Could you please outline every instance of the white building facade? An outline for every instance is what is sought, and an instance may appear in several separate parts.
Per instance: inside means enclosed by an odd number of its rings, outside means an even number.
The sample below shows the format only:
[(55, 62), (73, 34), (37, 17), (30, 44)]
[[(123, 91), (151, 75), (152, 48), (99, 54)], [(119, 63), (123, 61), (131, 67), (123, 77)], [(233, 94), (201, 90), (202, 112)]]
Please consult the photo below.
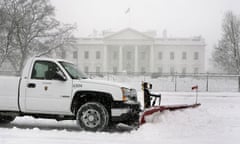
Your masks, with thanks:
[(201, 73), (205, 72), (205, 43), (204, 39), (200, 37), (184, 38), (167, 38), (166, 35), (162, 37), (158, 37), (153, 33), (140, 32), (130, 28), (128, 28), (117, 32), (105, 34), (101, 37), (79, 38), (78, 44), (78, 48), (72, 51), (67, 51), (66, 59), (70, 60), (76, 63), (83, 71), (88, 72), (116, 72), (157, 73)]

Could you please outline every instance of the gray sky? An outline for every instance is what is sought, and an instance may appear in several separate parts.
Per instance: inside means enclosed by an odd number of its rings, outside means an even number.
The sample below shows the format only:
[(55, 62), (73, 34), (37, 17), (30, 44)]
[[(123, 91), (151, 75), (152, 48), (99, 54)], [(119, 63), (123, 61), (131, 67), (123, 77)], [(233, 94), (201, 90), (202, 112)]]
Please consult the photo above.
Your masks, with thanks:
[[(140, 31), (155, 30), (161, 35), (163, 30), (166, 29), (169, 37), (187, 37), (200, 35), (204, 37), (207, 45), (206, 48), (209, 56), (211, 50), (213, 46), (221, 36), (221, 25), (224, 14), (227, 10), (231, 10), (238, 15), (240, 14), (240, 0), (51, 0), (56, 9), (56, 15), (59, 20), (65, 23), (77, 24), (78, 30), (75, 36), (86, 36), (92, 33), (93, 29), (100, 31), (108, 29), (109, 30), (119, 30), (130, 27)], [(130, 7), (130, 12), (125, 15), (125, 11)]]

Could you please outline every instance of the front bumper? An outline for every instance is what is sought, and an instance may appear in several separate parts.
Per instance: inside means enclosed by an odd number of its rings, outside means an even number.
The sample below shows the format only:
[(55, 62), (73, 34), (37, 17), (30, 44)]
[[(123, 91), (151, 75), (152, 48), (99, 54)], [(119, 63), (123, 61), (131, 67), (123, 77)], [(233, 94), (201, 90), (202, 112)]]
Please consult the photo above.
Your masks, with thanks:
[(111, 115), (112, 113), (111, 119), (113, 122), (117, 122), (128, 123), (128, 124), (138, 122), (139, 120), (140, 107), (140, 103), (135, 102), (129, 103), (124, 102), (120, 101), (114, 101), (112, 104)]

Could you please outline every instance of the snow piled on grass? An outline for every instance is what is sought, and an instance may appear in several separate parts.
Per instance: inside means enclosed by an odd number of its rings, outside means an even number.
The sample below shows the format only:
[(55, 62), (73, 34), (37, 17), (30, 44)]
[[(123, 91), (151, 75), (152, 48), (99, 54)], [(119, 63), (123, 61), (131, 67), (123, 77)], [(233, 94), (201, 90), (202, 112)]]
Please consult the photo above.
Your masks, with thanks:
[[(130, 132), (98, 132), (94, 133), (90, 132), (80, 131), (74, 121), (66, 121), (56, 122), (55, 120), (41, 119), (34, 119), (30, 117), (17, 118), (14, 122), (8, 125), (4, 125), (0, 126), (0, 144), (69, 144), (127, 144), (156, 144), (158, 143), (171, 144), (224, 144), (228, 143), (237, 144), (240, 142), (239, 132), (240, 134), (240, 114), (239, 116), (240, 108), (240, 94), (225, 93), (225, 96), (211, 93), (205, 93), (199, 95), (199, 100), (202, 104), (199, 108), (182, 110), (172, 112), (156, 113), (152, 116), (146, 118), (148, 122), (138, 129)], [(163, 104), (193, 103), (194, 99), (191, 93), (163, 93)]]

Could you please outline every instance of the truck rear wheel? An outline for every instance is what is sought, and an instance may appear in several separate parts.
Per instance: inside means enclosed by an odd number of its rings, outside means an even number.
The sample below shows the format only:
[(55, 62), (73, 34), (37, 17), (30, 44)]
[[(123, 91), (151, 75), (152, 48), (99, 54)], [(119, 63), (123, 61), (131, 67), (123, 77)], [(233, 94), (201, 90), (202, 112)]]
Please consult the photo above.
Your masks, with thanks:
[(105, 107), (100, 103), (96, 102), (88, 102), (81, 106), (77, 112), (76, 118), (78, 124), (82, 130), (93, 131), (101, 131), (107, 128), (109, 121), (109, 114)]
[(0, 114), (0, 124), (7, 124), (15, 120), (16, 117), (14, 116), (1, 116)]

